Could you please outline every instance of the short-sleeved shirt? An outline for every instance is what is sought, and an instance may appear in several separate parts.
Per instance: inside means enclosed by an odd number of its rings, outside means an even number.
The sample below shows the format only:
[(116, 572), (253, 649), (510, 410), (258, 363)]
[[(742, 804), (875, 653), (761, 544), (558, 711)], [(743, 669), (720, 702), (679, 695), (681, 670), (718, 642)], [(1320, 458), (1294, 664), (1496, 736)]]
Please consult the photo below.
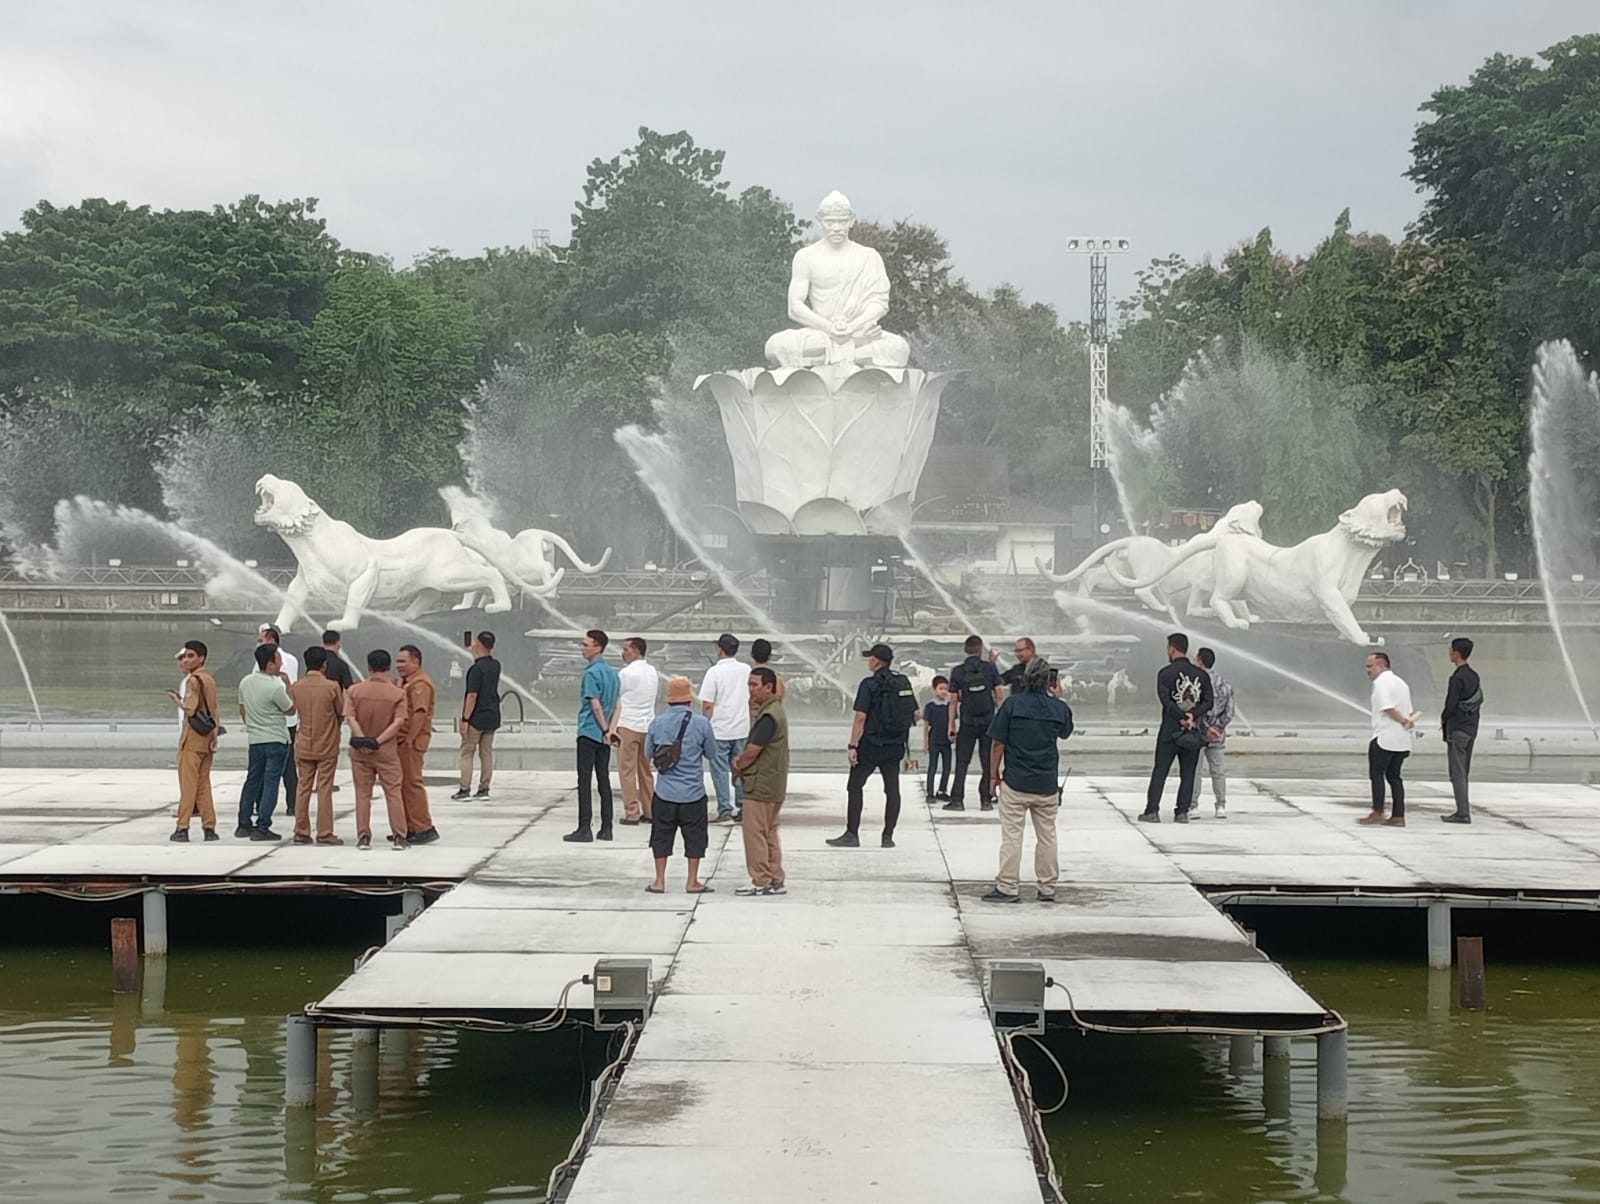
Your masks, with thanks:
[(600, 656), (589, 662), (583, 674), (576, 735), (596, 741), (604, 740), (604, 730), (594, 713), (590, 700), (597, 699), (602, 713), (608, 722), (611, 713), (617, 702), (621, 690), (618, 672)]
[(1371, 696), (1372, 734), (1379, 747), (1388, 751), (1409, 752), (1412, 748), (1412, 737), (1409, 728), (1385, 714), (1387, 708), (1397, 709), (1401, 715), (1409, 716), (1412, 712), (1412, 700), (1408, 685), (1391, 670), (1386, 670), (1373, 679)]
[(655, 771), (655, 795), (663, 801), (679, 803), (696, 802), (706, 798), (703, 762), (711, 757), (716, 738), (710, 722), (692, 709), (692, 704), (671, 705), (652, 721), (646, 733), (645, 752), (650, 758), (660, 749), (670, 746), (683, 733), (679, 757), (673, 769)]
[(705, 673), (698, 700), (714, 704), (710, 721), (716, 740), (739, 740), (748, 738), (750, 724), (749, 667), (734, 657), (724, 657)]
[(470, 726), (480, 731), (496, 731), (502, 723), (499, 685), (501, 673), (500, 662), (491, 656), (476, 658), (466, 672), (464, 694), (476, 694), (473, 710), (466, 717)]
[(353, 674), (349, 664), (338, 651), (327, 649), (327, 658), (324, 671), (326, 676), (337, 684), (341, 690), (348, 690), (354, 682)]
[(289, 694), (301, 720), (295, 752), (297, 758), (312, 761), (335, 757), (338, 752), (343, 700), (343, 694), (337, 684), (319, 672), (310, 672), (289, 687)]
[(1000, 675), (994, 663), (977, 654), (966, 658), (952, 669), (950, 676), (950, 695), (958, 701), (958, 714), (965, 713), (973, 720), (985, 722), (994, 714), (993, 692), (1001, 683)]
[(258, 671), (250, 674), (241, 681), (239, 688), (240, 703), (244, 707), (247, 742), (251, 744), (288, 743), (288, 711), (292, 704), (286, 688), (278, 675)]
[[(376, 739), (398, 718), (403, 728), (406, 717), (406, 692), (386, 677), (374, 676), (352, 686), (346, 697), (348, 711), (360, 726), (362, 734)], [(383, 747), (385, 751), (396, 748), (396, 744), (392, 741)]]
[(880, 689), (888, 689), (886, 680), (892, 669), (886, 665), (863, 679), (858, 686), (852, 709), (867, 716), (858, 750), (859, 758), (863, 762), (875, 758), (897, 757), (903, 754), (905, 747), (905, 737), (899, 734), (884, 734), (874, 730), (873, 702)]
[(1061, 699), (1040, 691), (1021, 691), (1006, 698), (989, 726), (988, 734), (991, 739), (1005, 745), (1002, 780), (1017, 792), (1039, 795), (1056, 793), (1060, 789), (1058, 740), (1067, 738), (1074, 728), (1071, 708)]
[(646, 732), (655, 716), (659, 685), (659, 672), (643, 657), (622, 666), (617, 675), (621, 690), (620, 697), (621, 709), (618, 721), (618, 728), (641, 733)]
[(949, 730), (949, 703), (935, 700), (930, 700), (923, 705), (922, 718), (928, 729), (928, 738), (930, 747), (946, 747), (950, 745)]

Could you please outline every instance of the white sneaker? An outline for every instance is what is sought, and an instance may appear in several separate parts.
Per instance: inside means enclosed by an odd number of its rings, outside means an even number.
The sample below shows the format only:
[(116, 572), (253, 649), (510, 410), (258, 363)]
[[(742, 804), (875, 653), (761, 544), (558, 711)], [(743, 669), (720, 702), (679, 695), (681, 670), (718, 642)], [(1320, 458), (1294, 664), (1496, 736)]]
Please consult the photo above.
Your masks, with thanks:
[(1214, 807), (1214, 817), (1218, 819), (1227, 819), (1226, 805), (1219, 803)]

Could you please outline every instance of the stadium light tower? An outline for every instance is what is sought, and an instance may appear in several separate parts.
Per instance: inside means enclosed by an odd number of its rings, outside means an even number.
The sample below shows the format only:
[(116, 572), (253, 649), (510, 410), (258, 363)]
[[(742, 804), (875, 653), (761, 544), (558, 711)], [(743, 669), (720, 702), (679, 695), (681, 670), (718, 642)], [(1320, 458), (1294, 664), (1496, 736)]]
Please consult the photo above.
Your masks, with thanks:
[(1104, 468), (1107, 464), (1107, 447), (1105, 417), (1109, 399), (1107, 373), (1108, 327), (1107, 255), (1129, 253), (1132, 244), (1127, 237), (1076, 236), (1066, 239), (1067, 253), (1088, 255), (1090, 267), (1090, 312), (1089, 335), (1090, 372), (1090, 468)]

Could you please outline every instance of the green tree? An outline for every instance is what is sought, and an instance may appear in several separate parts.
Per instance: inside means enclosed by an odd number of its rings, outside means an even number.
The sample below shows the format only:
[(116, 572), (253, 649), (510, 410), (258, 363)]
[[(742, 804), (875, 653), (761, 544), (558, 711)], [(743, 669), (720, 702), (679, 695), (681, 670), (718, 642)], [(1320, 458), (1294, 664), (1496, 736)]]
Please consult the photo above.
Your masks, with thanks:
[(890, 284), (890, 309), (882, 321), (883, 328), (912, 337), (976, 307), (977, 298), (962, 279), (955, 275), (947, 242), (937, 231), (926, 225), (901, 219), (887, 225), (869, 221), (858, 221), (852, 230), (852, 240), (877, 250), (882, 255)]

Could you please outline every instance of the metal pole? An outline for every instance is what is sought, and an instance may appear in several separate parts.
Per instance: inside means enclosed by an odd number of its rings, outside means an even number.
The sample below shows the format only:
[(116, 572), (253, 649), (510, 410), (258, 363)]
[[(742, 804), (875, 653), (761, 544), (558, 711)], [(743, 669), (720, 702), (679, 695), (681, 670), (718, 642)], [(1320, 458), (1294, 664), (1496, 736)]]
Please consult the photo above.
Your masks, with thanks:
[(144, 956), (149, 957), (166, 957), (169, 948), (166, 899), (163, 890), (158, 887), (144, 891), (142, 896), (144, 927)]
[(1348, 1108), (1347, 1056), (1347, 1029), (1317, 1035), (1317, 1116), (1319, 1120), (1346, 1120)]
[(315, 1102), (317, 1036), (315, 1027), (305, 1015), (291, 1014), (286, 1017), (285, 1099), (286, 1107), (313, 1107)]
[(1449, 969), (1451, 965), (1451, 906), (1448, 902), (1438, 901), (1427, 904), (1428, 965), (1432, 969)]

